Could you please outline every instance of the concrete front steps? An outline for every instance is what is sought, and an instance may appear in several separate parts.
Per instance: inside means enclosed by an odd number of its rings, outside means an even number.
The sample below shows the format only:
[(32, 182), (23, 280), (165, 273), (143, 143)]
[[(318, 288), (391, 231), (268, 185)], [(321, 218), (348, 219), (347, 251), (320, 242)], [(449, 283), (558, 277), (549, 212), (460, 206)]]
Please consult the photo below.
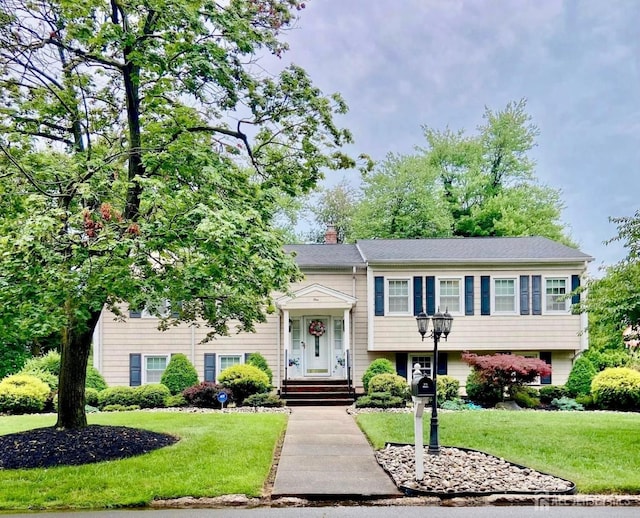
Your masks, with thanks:
[(355, 394), (352, 388), (350, 392), (347, 381), (342, 379), (307, 379), (303, 380), (288, 380), (283, 384), (280, 397), (286, 401), (288, 406), (347, 406), (352, 404), (355, 399)]

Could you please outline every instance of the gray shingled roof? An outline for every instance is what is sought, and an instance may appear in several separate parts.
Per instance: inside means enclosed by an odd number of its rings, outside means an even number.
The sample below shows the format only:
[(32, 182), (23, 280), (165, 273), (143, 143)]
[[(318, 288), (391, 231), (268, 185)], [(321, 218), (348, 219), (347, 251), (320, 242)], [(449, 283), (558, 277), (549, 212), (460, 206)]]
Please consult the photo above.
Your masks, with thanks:
[(295, 253), (297, 264), (302, 267), (340, 267), (363, 266), (367, 263), (391, 263), (396, 264), (409, 263), (504, 262), (576, 262), (592, 261), (593, 257), (578, 250), (543, 237), (479, 237), (474, 238), (403, 239), (393, 240), (376, 239), (358, 241), (356, 245), (344, 244), (318, 244), (286, 245), (284, 250)]
[(525, 262), (529, 261), (542, 262), (573, 262), (592, 261), (592, 257), (578, 250), (543, 237), (480, 237), (474, 238), (411, 239), (391, 240), (364, 240), (356, 243), (364, 258), (371, 263), (419, 263), (442, 262)]
[(296, 262), (301, 267), (346, 267), (359, 266), (364, 267), (365, 263), (356, 246), (352, 244), (303, 244), (301, 245), (287, 245), (284, 247), (287, 252), (294, 253)]

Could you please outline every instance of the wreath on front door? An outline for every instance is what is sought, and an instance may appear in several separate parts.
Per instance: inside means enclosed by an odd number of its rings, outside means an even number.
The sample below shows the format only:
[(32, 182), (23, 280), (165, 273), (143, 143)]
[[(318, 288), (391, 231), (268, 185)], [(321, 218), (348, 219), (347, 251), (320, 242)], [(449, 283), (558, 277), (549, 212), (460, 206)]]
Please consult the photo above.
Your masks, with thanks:
[(319, 337), (323, 335), (326, 331), (326, 327), (324, 323), (323, 322), (318, 320), (315, 320), (310, 323), (309, 328), (309, 333), (314, 336)]

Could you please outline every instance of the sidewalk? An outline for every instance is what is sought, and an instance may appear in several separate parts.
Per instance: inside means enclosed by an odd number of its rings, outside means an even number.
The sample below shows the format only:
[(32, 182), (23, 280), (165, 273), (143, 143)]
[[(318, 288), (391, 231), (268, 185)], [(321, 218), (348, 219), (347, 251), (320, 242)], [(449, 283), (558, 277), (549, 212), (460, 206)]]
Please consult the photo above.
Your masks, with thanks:
[(373, 449), (355, 422), (354, 418), (346, 412), (346, 407), (292, 407), (272, 492), (272, 498), (291, 496), (310, 499), (349, 499), (395, 497), (403, 495), (375, 459)]

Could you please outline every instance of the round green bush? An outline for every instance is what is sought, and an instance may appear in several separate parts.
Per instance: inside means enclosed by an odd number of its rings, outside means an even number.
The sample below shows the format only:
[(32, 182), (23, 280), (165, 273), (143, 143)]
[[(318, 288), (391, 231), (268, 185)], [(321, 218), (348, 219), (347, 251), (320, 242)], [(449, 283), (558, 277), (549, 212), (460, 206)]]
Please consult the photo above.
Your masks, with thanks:
[(41, 412), (44, 408), (51, 393), (50, 387), (44, 382), (34, 376), (26, 374), (15, 374), (7, 377), (0, 381), (0, 412), (13, 414), (17, 414)]
[(385, 373), (383, 374), (377, 374), (370, 379), (368, 386), (369, 395), (375, 392), (386, 392), (393, 396), (400, 397), (407, 400), (409, 396), (409, 386), (406, 379), (396, 374)]
[(514, 390), (511, 396), (516, 403), (522, 408), (536, 408), (540, 407), (541, 402), (539, 398), (539, 392), (535, 388), (526, 386), (517, 386)]
[(460, 382), (452, 376), (446, 375), (441, 375), (436, 377), (437, 393), (438, 405), (441, 406), (446, 401), (451, 401), (457, 399), (459, 396)]
[(358, 408), (401, 408), (406, 407), (406, 399), (397, 396), (393, 396), (387, 392), (373, 392), (369, 394), (360, 397), (356, 400), (355, 405)]
[(232, 391), (234, 401), (240, 405), (247, 397), (259, 393), (269, 392), (271, 388), (267, 374), (255, 366), (246, 364), (237, 364), (223, 370), (220, 374), (218, 380), (220, 384)]
[(608, 368), (596, 375), (592, 381), (591, 390), (595, 403), (601, 408), (613, 410), (633, 410), (640, 409), (640, 372), (629, 368), (620, 367), (616, 368)]
[(142, 408), (164, 408), (166, 405), (166, 400), (171, 394), (168, 388), (162, 384), (146, 384), (135, 388), (136, 403)]
[(584, 407), (574, 399), (566, 397), (561, 397), (551, 401), (551, 407), (563, 411), (580, 411), (584, 410)]
[(539, 388), (539, 396), (541, 403), (546, 404), (550, 404), (553, 399), (559, 399), (563, 397), (567, 397), (569, 395), (567, 390), (565, 386), (546, 385)]
[(138, 404), (137, 395), (135, 391), (135, 387), (123, 386), (113, 386), (115, 387), (110, 387), (99, 392), (98, 397), (98, 407), (103, 410), (105, 406), (113, 405), (120, 405), (125, 407)]
[(165, 401), (166, 407), (172, 408), (183, 407), (188, 406), (188, 402), (182, 394), (175, 395), (171, 395), (167, 397)]
[(232, 391), (222, 386), (222, 385), (211, 382), (201, 382), (201, 383), (184, 390), (182, 394), (189, 405), (201, 408), (221, 408), (221, 404), (217, 399), (219, 392), (225, 392), (229, 401), (232, 397)]
[(242, 406), (259, 407), (283, 407), (285, 402), (276, 394), (270, 393), (257, 393), (259, 394), (254, 394), (248, 397), (243, 401)]
[(581, 395), (589, 394), (591, 390), (591, 383), (597, 372), (591, 361), (585, 356), (580, 356), (574, 363), (565, 387), (570, 397), (575, 397)]
[(184, 390), (198, 383), (198, 375), (196, 369), (183, 353), (173, 354), (162, 375), (160, 383), (168, 388), (172, 395), (179, 394)]
[(96, 368), (88, 364), (86, 376), (85, 388), (91, 388), (97, 390), (98, 392), (107, 388), (107, 384), (104, 378), (101, 374)]
[(85, 388), (85, 404), (92, 407), (98, 407), (99, 391), (93, 388)]
[(60, 373), (61, 358), (60, 353), (56, 351), (50, 351), (42, 356), (33, 357), (26, 361), (21, 371), (21, 372), (28, 373), (31, 371), (46, 371), (58, 377)]
[(375, 375), (387, 373), (392, 374), (396, 374), (395, 368), (389, 359), (380, 358), (373, 361), (367, 368), (364, 373), (362, 378), (364, 390), (367, 393), (369, 393), (369, 382)]
[(474, 369), (468, 376), (466, 382), (466, 393), (468, 398), (473, 402), (487, 408), (495, 406), (499, 402), (503, 400), (503, 396), (501, 388), (498, 386), (485, 382), (477, 371)]
[(35, 369), (27, 372), (23, 372), (23, 374), (27, 374), (36, 377), (45, 383), (49, 386), (52, 393), (58, 390), (59, 377), (48, 371), (39, 369)]
[(267, 374), (270, 384), (272, 384), (273, 374), (269, 367), (267, 362), (263, 355), (258, 352), (256, 352), (249, 355), (246, 361), (247, 364), (253, 365), (261, 370)]

